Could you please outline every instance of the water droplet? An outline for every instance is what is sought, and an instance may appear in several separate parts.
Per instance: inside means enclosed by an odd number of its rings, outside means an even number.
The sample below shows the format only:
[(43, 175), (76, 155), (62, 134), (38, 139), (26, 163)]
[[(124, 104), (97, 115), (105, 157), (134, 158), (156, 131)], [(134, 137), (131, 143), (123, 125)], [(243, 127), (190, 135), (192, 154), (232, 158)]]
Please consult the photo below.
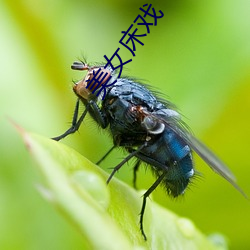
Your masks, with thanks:
[(75, 171), (72, 175), (73, 180), (77, 185), (77, 186), (81, 192), (87, 192), (94, 200), (98, 202), (98, 204), (105, 208), (107, 208), (109, 204), (110, 200), (110, 197), (106, 182), (99, 176), (92, 172), (88, 171), (78, 170), (80, 171)]
[(178, 224), (179, 228), (184, 235), (185, 236), (189, 238), (190, 238), (194, 237), (195, 231), (195, 227), (193, 223), (189, 219), (185, 218), (179, 218), (177, 221), (177, 226)]

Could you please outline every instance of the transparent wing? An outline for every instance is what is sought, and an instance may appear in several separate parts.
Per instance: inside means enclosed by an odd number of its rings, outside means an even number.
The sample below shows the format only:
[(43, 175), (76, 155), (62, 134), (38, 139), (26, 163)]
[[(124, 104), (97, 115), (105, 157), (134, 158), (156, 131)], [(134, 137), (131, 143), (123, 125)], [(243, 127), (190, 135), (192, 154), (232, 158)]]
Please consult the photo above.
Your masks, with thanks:
[(169, 115), (169, 111), (167, 111), (166, 115), (163, 115), (162, 112), (159, 114), (154, 113), (154, 114), (150, 113), (154, 118), (159, 120), (159, 122), (162, 122), (165, 126), (170, 128), (172, 130), (194, 150), (211, 168), (213, 170), (220, 175), (230, 183), (244, 196), (248, 199), (247, 195), (245, 194), (241, 188), (237, 185), (235, 176), (233, 174), (225, 164), (209, 149), (201, 142), (190, 133), (186, 127), (182, 122), (178, 116), (173, 116)]
[(173, 131), (177, 133), (197, 154), (217, 173), (220, 175), (235, 187), (241, 194), (247, 198), (248, 198), (241, 188), (237, 185), (235, 176), (233, 174), (225, 164), (209, 149), (201, 142), (182, 127), (177, 125), (178, 126), (170, 126)]

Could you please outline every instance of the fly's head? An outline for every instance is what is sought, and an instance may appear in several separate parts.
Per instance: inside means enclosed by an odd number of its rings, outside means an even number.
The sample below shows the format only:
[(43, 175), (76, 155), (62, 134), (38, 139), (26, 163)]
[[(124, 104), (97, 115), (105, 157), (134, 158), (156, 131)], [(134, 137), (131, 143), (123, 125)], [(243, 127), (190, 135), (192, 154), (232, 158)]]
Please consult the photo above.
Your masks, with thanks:
[[(71, 69), (76, 70), (86, 70), (87, 72), (86, 76), (81, 80), (74, 84), (73, 90), (77, 96), (81, 99), (85, 101), (87, 101), (93, 97), (92, 91), (98, 86), (99, 87), (104, 84), (108, 80), (111, 75), (111, 71), (107, 69), (104, 68), (104, 66), (89, 66), (88, 64), (81, 62), (74, 62), (71, 67)], [(98, 81), (99, 77), (101, 80)]]

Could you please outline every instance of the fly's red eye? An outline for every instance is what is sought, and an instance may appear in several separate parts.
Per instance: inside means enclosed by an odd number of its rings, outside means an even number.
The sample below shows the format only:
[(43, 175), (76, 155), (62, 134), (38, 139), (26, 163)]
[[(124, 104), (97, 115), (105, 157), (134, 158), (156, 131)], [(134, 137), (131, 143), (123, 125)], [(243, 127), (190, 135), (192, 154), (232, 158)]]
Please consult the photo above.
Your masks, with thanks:
[(109, 70), (102, 68), (95, 68), (87, 74), (85, 82), (86, 80), (87, 84), (87, 89), (92, 90), (99, 87), (108, 81), (111, 75), (111, 72)]
[(111, 76), (111, 72), (108, 70), (100, 66), (100, 67), (95, 66), (91, 67), (87, 64), (83, 62), (76, 61), (71, 65), (71, 69), (76, 70), (87, 70), (87, 73), (83, 80), (82, 80), (75, 84), (74, 88), (73, 89), (76, 94), (82, 98), (87, 100), (90, 93), (94, 91), (110, 80)]

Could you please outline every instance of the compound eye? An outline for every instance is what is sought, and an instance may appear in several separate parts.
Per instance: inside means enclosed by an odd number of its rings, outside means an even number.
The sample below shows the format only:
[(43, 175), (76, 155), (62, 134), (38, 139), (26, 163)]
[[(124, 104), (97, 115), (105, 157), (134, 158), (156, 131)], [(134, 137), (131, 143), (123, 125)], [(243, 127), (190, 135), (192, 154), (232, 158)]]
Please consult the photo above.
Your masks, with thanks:
[(165, 125), (154, 118), (152, 117), (146, 116), (148, 117), (145, 117), (142, 123), (149, 133), (154, 134), (159, 134), (163, 132), (165, 128)]
[(90, 70), (85, 78), (85, 80), (87, 84), (86, 88), (93, 91), (94, 90), (97, 88), (98, 88), (104, 84), (109, 80), (111, 76), (111, 72), (108, 70), (100, 67), (100, 68), (95, 67)]

